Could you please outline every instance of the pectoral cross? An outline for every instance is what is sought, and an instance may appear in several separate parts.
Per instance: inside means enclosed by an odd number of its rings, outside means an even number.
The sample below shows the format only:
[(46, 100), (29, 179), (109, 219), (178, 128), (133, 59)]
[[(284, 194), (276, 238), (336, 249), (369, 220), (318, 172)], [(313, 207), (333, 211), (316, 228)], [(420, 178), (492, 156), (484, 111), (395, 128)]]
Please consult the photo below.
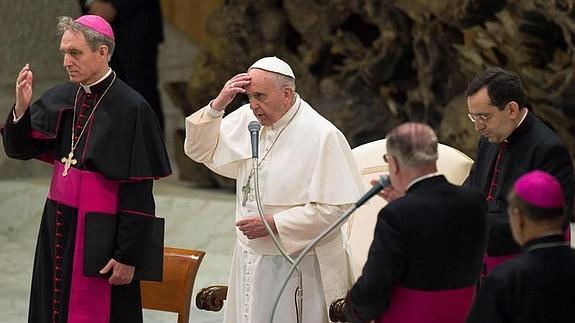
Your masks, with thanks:
[(68, 155), (67, 157), (63, 157), (60, 161), (64, 163), (64, 170), (62, 174), (62, 176), (66, 176), (68, 175), (68, 171), (71, 166), (71, 165), (75, 165), (77, 163), (77, 159), (73, 159), (73, 150), (71, 150)]
[[(248, 196), (251, 190), (250, 183), (249, 179), (248, 182), (243, 186), (242, 187), (242, 206), (245, 206), (248, 198)], [(250, 178), (251, 180), (251, 177)]]

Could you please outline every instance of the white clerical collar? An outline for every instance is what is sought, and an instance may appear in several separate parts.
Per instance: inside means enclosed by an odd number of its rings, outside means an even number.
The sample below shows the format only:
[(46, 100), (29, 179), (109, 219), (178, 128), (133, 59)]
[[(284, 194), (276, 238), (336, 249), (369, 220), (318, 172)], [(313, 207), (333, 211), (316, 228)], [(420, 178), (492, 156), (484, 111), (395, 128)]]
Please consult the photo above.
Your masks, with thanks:
[(526, 111), (524, 115), (516, 127), (517, 129), (520, 126), (525, 119), (529, 111), (527, 108)]
[(108, 68), (108, 70), (106, 74), (101, 78), (95, 82), (89, 85), (85, 85), (81, 83), (80, 84), (80, 85), (86, 93), (90, 94), (91, 93), (90, 87), (94, 86), (101, 82), (105, 79), (112, 73), (112, 69), (110, 68)]
[(301, 99), (297, 93), (295, 93), (296, 97), (296, 99), (294, 103), (286, 113), (275, 123), (270, 128), (274, 129), (278, 127), (281, 127), (287, 124), (297, 112), (301, 103)]
[(406, 191), (408, 191), (410, 188), (412, 186), (418, 182), (433, 177), (441, 175), (439, 172), (435, 172), (433, 173), (427, 174), (416, 178), (409, 183), (405, 190)]
[[(527, 108), (525, 113), (515, 128), (515, 129), (519, 128), (519, 127), (526, 118), (529, 111)], [(503, 141), (508, 143), (509, 142), (508, 139), (511, 135), (511, 134)]]

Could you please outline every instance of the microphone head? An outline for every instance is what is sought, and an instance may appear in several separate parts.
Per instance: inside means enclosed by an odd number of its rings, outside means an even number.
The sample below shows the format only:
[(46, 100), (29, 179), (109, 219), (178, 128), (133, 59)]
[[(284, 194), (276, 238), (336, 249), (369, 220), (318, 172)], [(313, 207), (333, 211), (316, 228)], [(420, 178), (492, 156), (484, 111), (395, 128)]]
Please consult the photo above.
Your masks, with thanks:
[(390, 178), (390, 176), (386, 174), (387, 175), (381, 175), (379, 181), (379, 183), (382, 187), (382, 189), (388, 187), (392, 185)]
[(261, 126), (259, 122), (255, 121), (251, 121), (248, 126), (248, 130), (251, 132), (259, 132), (259, 131), (261, 128)]

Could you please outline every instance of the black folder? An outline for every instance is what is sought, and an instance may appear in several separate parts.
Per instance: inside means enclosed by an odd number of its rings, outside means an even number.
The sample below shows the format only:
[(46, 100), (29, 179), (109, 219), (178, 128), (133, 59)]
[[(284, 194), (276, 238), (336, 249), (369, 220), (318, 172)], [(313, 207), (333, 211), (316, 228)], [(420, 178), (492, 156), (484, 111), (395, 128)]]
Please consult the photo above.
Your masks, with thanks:
[[(116, 243), (116, 235), (118, 216), (107, 214), (91, 212), (87, 212), (85, 219), (84, 264), (84, 275), (95, 277), (108, 277), (109, 275), (101, 275), (99, 272), (108, 262), (112, 258)], [(162, 281), (163, 271), (164, 222), (163, 218), (156, 217), (154, 220), (153, 232), (152, 236), (143, 247), (146, 252), (141, 266), (136, 267), (133, 280)]]

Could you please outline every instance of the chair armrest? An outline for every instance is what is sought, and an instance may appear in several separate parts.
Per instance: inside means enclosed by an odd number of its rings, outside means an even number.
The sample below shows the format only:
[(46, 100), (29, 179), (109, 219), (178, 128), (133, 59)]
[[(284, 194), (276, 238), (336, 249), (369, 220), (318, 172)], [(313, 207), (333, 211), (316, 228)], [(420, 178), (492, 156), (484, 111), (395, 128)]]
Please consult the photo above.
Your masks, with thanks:
[(344, 298), (334, 300), (330, 305), (329, 310), (329, 317), (332, 322), (347, 322), (347, 319), (345, 313), (345, 307), (346, 299)]
[(200, 290), (196, 296), (196, 306), (198, 309), (218, 312), (223, 306), (224, 300), (226, 300), (228, 287), (226, 286), (210, 286)]

